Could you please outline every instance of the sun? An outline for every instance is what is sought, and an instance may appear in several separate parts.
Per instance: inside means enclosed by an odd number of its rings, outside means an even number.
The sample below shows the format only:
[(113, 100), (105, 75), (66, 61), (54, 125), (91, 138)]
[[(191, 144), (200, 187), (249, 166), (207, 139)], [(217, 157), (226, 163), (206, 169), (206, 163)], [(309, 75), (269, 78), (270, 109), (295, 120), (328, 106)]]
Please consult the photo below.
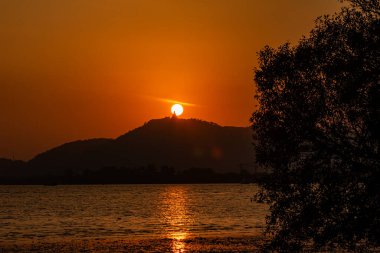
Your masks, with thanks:
[(183, 109), (184, 110), (182, 105), (180, 104), (174, 104), (171, 108), (172, 115), (173, 114), (177, 116), (179, 116), (183, 113)]

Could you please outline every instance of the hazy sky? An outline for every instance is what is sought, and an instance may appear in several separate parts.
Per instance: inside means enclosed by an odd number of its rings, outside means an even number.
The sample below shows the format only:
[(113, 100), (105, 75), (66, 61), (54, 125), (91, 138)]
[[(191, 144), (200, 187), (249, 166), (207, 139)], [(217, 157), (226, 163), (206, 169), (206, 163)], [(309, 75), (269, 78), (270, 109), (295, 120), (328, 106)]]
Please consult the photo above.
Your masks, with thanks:
[(312, 28), (316, 16), (336, 12), (341, 5), (335, 0), (114, 0), (0, 0), (0, 157), (29, 159), (38, 153), (59, 144), (73, 140), (97, 137), (115, 137), (142, 124), (150, 119), (170, 116), (170, 105), (165, 99), (183, 101), (195, 106), (185, 106), (184, 118), (198, 118), (224, 125), (248, 126), (250, 115), (254, 109), (253, 70), (257, 63), (256, 52), (266, 44), (276, 46), (287, 41), (295, 42)]

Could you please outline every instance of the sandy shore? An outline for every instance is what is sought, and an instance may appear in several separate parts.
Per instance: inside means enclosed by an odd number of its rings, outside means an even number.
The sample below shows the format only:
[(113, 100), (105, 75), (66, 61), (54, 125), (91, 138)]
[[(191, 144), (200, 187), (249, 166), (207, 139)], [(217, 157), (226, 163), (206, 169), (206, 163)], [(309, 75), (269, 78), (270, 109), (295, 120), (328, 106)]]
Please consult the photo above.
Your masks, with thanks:
[(262, 242), (262, 238), (258, 237), (213, 237), (211, 238), (193, 238), (180, 240), (172, 239), (146, 239), (134, 240), (112, 239), (99, 239), (63, 241), (57, 242), (40, 242), (20, 243), (1, 245), (0, 243), (0, 253), (11, 252), (69, 252), (140, 252), (224, 252), (257, 252), (257, 246)]

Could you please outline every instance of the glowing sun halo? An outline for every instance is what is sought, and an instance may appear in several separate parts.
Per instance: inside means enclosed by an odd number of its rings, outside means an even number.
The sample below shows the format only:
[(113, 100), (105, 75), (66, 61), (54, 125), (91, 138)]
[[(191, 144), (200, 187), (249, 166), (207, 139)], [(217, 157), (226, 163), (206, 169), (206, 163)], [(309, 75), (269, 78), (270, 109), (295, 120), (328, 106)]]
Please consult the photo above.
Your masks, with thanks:
[(180, 104), (174, 104), (171, 108), (172, 115), (173, 114), (177, 115), (175, 116), (180, 116), (183, 112), (183, 106)]

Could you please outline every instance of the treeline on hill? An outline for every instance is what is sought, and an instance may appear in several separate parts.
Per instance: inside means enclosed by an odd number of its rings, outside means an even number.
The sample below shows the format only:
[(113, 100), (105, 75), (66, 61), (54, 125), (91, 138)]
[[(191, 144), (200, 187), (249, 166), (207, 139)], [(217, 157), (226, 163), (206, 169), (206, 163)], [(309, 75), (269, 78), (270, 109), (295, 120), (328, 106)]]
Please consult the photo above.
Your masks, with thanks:
[(211, 169), (207, 168), (191, 168), (181, 171), (171, 167), (163, 166), (159, 168), (153, 165), (135, 168), (121, 167), (105, 167), (98, 170), (86, 170), (78, 172), (71, 170), (66, 170), (63, 175), (51, 175), (47, 174), (41, 175), (33, 175), (12, 177), (0, 176), (0, 184), (42, 184), (46, 185), (67, 184), (160, 184), (183, 183), (253, 183), (264, 178), (266, 174), (260, 173), (250, 173), (245, 169), (241, 169), (239, 173), (232, 172), (224, 173), (218, 173)]

